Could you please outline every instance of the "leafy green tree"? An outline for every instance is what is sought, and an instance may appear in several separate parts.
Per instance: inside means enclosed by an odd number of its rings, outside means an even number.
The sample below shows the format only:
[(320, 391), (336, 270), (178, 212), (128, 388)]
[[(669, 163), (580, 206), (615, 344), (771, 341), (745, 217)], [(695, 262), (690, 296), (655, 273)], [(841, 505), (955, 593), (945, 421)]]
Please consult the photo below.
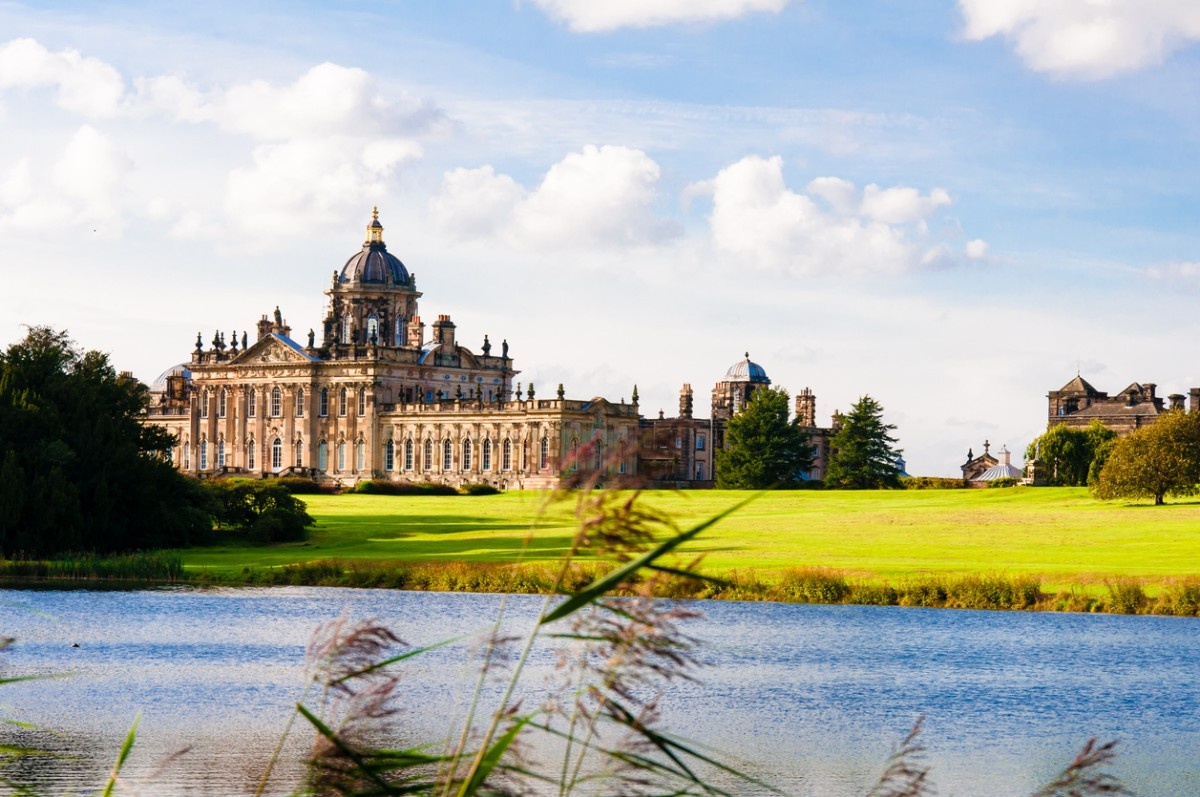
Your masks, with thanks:
[(896, 464), (902, 450), (893, 447), (897, 440), (889, 434), (896, 426), (884, 423), (882, 406), (870, 396), (862, 396), (843, 418), (841, 429), (830, 439), (830, 456), (825, 481), (827, 486), (845, 489), (879, 489), (900, 487), (900, 475)]
[(219, 479), (204, 483), (204, 489), (212, 496), (215, 509), (214, 515), (220, 527), (247, 533), (250, 538), (262, 542), (273, 542), (299, 540), (306, 536), (306, 528), (316, 522), (307, 512), (305, 503), (294, 496), (288, 488), (276, 481), (232, 480)]
[(1098, 476), (1117, 436), (1115, 432), (1104, 426), (1098, 419), (1082, 430), (1061, 425), (1053, 426), (1028, 445), (1026, 452), (1026, 460), (1039, 459), (1048, 482), (1060, 486), (1082, 486), (1093, 483)]
[(716, 452), (716, 482), (720, 489), (765, 489), (797, 481), (812, 467), (813, 452), (807, 433), (793, 422), (789, 422), (789, 394), (782, 388), (762, 387), (753, 393), (744, 408), (730, 419), (726, 428), (724, 448)]
[(0, 354), (0, 511), (0, 555), (46, 556), (61, 552), (90, 550), (102, 553), (183, 545), (201, 540), (212, 527), (205, 498), (193, 481), (177, 473), (168, 460), (173, 440), (163, 429), (140, 422), (150, 399), (146, 387), (130, 376), (117, 373), (104, 353), (78, 350), (66, 334), (46, 327), (32, 327), (25, 338)]
[(1094, 495), (1101, 500), (1153, 498), (1155, 505), (1163, 505), (1165, 496), (1190, 496), (1200, 491), (1200, 414), (1175, 410), (1163, 414), (1151, 425), (1139, 429), (1116, 441), (1092, 489)]

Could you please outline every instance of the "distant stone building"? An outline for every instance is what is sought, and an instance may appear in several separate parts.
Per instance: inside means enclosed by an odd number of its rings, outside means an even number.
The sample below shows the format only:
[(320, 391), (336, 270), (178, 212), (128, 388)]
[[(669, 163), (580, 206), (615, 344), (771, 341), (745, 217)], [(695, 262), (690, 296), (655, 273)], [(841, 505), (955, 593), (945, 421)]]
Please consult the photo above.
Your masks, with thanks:
[(961, 467), (963, 480), (970, 482), (976, 479), (988, 470), (998, 464), (999, 460), (990, 454), (990, 441), (984, 440), (983, 455), (973, 456), (973, 450), (969, 449), (967, 453), (967, 460)]
[[(1011, 454), (1005, 445), (1001, 447), (999, 460), (990, 456), (987, 451), (989, 444), (985, 440), (985, 457), (992, 460), (992, 464), (984, 470), (967, 475), (968, 470), (965, 464), (963, 470), (965, 479), (973, 484), (985, 485), (990, 482), (1006, 479), (1021, 480), (1024, 476), (1023, 470), (1011, 464)], [(982, 456), (976, 460), (982, 460)]]
[[(1047, 428), (1062, 425), (1072, 428), (1084, 428), (1096, 420), (1121, 435), (1150, 424), (1161, 414), (1169, 409), (1184, 410), (1186, 398), (1181, 394), (1171, 394), (1166, 400), (1156, 395), (1157, 385), (1153, 383), (1133, 383), (1113, 396), (1097, 390), (1078, 374), (1060, 389), (1048, 392), (1048, 419)], [(1191, 388), (1190, 393), (1190, 405), (1193, 412), (1200, 406), (1200, 388)]]

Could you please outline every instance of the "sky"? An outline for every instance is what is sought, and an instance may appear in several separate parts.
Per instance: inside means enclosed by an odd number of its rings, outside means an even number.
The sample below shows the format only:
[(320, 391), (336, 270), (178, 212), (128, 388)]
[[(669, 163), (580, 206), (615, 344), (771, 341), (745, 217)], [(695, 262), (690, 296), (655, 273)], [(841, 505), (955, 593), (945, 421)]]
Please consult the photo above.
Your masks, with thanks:
[(1133, 382), (1155, 382), (1162, 396), (1200, 385), (1200, 5), (1192, 0), (557, 0), (428, 3), (422, 1), (0, 2), (0, 345), (18, 341), (28, 325), (50, 325), (146, 381), (190, 356), (197, 334), (242, 332), (278, 305), (299, 340), (321, 323), (330, 275), (358, 250), (376, 204), (389, 248), (416, 276), (425, 321), (451, 314), (463, 345), (508, 340), (522, 382), (549, 396), (561, 382), (570, 398), (630, 399), (636, 383), (644, 416), (676, 415), (680, 387), (690, 382), (704, 415), (711, 386), (746, 353), (791, 394), (811, 387), (822, 422), (867, 394), (881, 403), (913, 475), (956, 475), (970, 448), (1009, 446), (1018, 464), (1026, 444), (1046, 427), (1046, 395), (1078, 374), (1112, 394)]

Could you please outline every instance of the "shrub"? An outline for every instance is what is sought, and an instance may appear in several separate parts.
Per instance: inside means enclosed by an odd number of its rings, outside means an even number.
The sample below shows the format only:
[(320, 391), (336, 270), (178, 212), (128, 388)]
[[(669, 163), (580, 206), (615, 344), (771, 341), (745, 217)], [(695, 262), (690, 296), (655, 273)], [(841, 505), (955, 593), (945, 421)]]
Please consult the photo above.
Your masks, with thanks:
[(1010, 477), (1005, 477), (987, 482), (988, 488), (1004, 488), (1016, 486), (1020, 483), (1020, 480)]
[(459, 495), (459, 491), (448, 485), (426, 482), (422, 483), (382, 480), (366, 480), (360, 482), (351, 490), (355, 493), (400, 496), (428, 496), (432, 495), (443, 496)]
[(294, 495), (299, 494), (317, 494), (325, 492), (320, 484), (314, 479), (296, 476), (288, 476), (275, 479), (274, 483), (284, 487), (290, 493)]
[(464, 484), (459, 488), (459, 492), (464, 495), (472, 496), (485, 495), (496, 495), (501, 491), (489, 484), (483, 483), (477, 484)]
[(777, 585), (779, 599), (792, 602), (817, 603), (840, 603), (850, 595), (850, 588), (842, 574), (836, 572), (817, 568), (793, 568), (785, 572)]
[(969, 486), (968, 482), (961, 478), (936, 477), (926, 476), (914, 477), (910, 476), (900, 478), (901, 486), (905, 489), (917, 490), (936, 489), (963, 489)]
[(1106, 583), (1110, 596), (1109, 612), (1125, 614), (1137, 614), (1147, 606), (1148, 599), (1140, 582), (1129, 578), (1124, 579), (1115, 579)]

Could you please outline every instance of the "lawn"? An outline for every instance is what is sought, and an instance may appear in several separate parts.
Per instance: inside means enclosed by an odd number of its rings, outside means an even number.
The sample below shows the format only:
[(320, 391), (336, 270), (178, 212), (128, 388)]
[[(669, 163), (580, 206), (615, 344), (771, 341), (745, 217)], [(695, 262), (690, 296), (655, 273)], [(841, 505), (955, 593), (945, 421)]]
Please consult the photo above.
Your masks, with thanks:
[[(736, 570), (778, 571), (793, 567), (830, 567), (858, 580), (894, 582), (915, 576), (990, 573), (1039, 575), (1048, 590), (1075, 584), (1098, 584), (1114, 576), (1139, 578), (1149, 586), (1200, 572), (1200, 503), (1178, 503), (1160, 507), (1094, 501), (1083, 488), (1011, 488), (987, 490), (867, 491), (809, 491), (764, 493), (701, 535), (688, 551), (705, 554), (705, 570), (715, 574)], [(230, 574), (321, 559), (396, 561), (538, 562), (559, 558), (573, 533), (571, 506), (545, 507), (542, 494), (514, 492), (495, 496), (405, 497), (363, 495), (303, 496), (318, 523), (306, 543), (259, 547), (232, 542), (183, 552), (187, 569)], [(747, 498), (747, 493), (716, 491), (646, 493), (641, 500), (670, 514), (682, 528), (706, 519)]]

